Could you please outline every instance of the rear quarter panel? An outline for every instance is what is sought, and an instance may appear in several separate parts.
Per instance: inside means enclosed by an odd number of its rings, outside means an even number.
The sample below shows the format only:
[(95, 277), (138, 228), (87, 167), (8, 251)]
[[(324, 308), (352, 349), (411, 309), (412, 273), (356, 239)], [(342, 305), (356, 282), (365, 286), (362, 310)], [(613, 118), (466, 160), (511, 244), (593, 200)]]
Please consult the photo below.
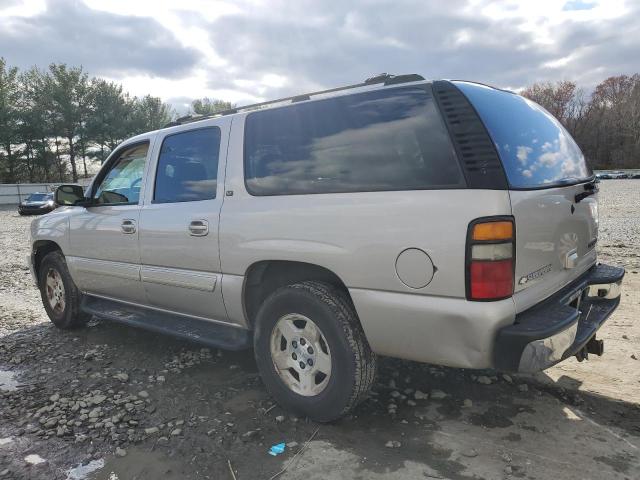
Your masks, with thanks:
[[(483, 216), (511, 214), (508, 192), (489, 190), (433, 190), (273, 196), (252, 196), (245, 189), (243, 169), (243, 142), (244, 116), (234, 119), (229, 147), (225, 190), (234, 194), (226, 197), (221, 213), (220, 240), (222, 270), (227, 278), (227, 286), (241, 284), (227, 276), (243, 277), (253, 263), (264, 260), (289, 260), (311, 263), (327, 268), (339, 276), (349, 289), (361, 289), (463, 299), (465, 295), (465, 244), (468, 224), (472, 219)], [(435, 273), (430, 283), (422, 288), (410, 288), (398, 278), (395, 265), (398, 255), (407, 248), (418, 248), (427, 253), (435, 266)], [(231, 305), (229, 314), (240, 313), (240, 307)], [(241, 300), (238, 294), (229, 292), (225, 297)], [(367, 318), (362, 316), (361, 321), (366, 324)]]

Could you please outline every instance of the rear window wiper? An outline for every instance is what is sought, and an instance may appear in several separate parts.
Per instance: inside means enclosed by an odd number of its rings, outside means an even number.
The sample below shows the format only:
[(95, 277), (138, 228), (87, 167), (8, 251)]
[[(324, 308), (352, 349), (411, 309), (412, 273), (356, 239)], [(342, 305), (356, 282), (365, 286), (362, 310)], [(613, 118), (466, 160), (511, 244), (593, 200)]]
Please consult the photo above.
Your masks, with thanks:
[(589, 196), (596, 194), (599, 190), (596, 184), (596, 180), (594, 178), (591, 182), (584, 184), (585, 191), (580, 193), (576, 194), (574, 198), (576, 203), (578, 203)]

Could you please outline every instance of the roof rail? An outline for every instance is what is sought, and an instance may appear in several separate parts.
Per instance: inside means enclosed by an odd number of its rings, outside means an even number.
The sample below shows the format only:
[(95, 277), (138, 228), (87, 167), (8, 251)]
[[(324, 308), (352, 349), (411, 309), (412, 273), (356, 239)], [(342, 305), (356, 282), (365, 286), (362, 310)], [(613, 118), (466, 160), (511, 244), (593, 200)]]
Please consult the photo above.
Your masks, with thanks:
[(206, 119), (213, 118), (238, 113), (242, 111), (261, 108), (267, 106), (284, 102), (296, 103), (302, 101), (310, 100), (312, 96), (325, 94), (377, 84), (392, 85), (425, 80), (424, 77), (418, 74), (409, 74), (395, 75), (383, 73), (378, 75), (367, 78), (364, 82), (345, 86), (328, 89), (310, 93), (292, 96), (248, 105), (220, 111), (213, 114), (205, 115), (196, 114), (183, 116), (165, 125), (164, 128), (185, 124)]

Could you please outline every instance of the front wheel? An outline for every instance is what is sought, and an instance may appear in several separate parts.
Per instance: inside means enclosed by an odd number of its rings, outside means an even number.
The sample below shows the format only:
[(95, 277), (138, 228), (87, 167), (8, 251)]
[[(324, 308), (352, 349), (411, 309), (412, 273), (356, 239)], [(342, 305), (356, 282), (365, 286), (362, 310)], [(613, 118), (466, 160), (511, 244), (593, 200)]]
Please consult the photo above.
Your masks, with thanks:
[(332, 421), (346, 414), (365, 398), (374, 380), (376, 368), (376, 355), (371, 351), (353, 306), (345, 293), (331, 285), (321, 282), (307, 281), (281, 288), (268, 297), (258, 311), (254, 336), (255, 357), (263, 380), (268, 390), (283, 407), (321, 422)]
[(55, 251), (48, 254), (43, 258), (38, 271), (38, 280), (42, 301), (47, 314), (54, 325), (62, 329), (78, 328), (85, 325), (91, 316), (80, 310), (80, 304), (81, 294), (72, 279), (68, 270), (65, 259), (61, 252)]

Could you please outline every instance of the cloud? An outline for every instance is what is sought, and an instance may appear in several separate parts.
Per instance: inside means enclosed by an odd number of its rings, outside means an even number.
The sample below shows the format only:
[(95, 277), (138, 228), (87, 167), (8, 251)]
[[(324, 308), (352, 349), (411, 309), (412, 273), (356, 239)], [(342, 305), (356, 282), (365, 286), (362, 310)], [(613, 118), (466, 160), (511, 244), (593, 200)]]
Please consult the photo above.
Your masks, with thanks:
[(358, 82), (375, 73), (419, 73), (428, 78), (450, 78), (467, 79), (516, 90), (538, 81), (572, 79), (588, 91), (607, 76), (640, 71), (640, 4), (626, 0), (540, 0), (536, 2), (480, 0), (398, 0), (313, 1), (257, 0), (183, 0), (176, 2), (169, 0), (86, 0), (49, 2), (46, 11), (37, 10), (32, 14), (2, 14), (6, 11), (17, 11), (18, 7), (0, 8), (0, 46), (9, 63), (23, 67), (61, 61), (76, 65), (82, 64), (90, 73), (121, 81), (135, 95), (149, 93), (167, 98), (211, 96), (242, 104)]
[[(449, 1), (446, 10), (436, 1), (418, 2), (409, 1), (377, 2), (368, 8), (348, 7), (343, 2), (327, 3), (304, 2), (254, 9), (251, 15), (240, 13), (223, 17), (212, 23), (210, 30), (213, 46), (222, 58), (233, 59), (230, 65), (235, 77), (255, 79), (272, 73), (290, 79), (285, 88), (270, 89), (288, 93), (317, 87), (338, 85), (360, 81), (375, 73), (386, 72), (396, 73), (417, 72), (432, 78), (455, 77), (494, 81), (502, 77), (501, 85), (511, 81), (506, 76), (523, 69), (523, 58), (529, 66), (543, 59), (542, 54), (534, 49), (530, 36), (505, 24), (499, 25), (471, 11), (465, 14), (465, 1)], [(237, 41), (229, 41), (235, 32), (243, 32)], [(211, 85), (218, 80), (214, 74)]]
[(516, 154), (517, 158), (522, 165), (526, 165), (528, 156), (534, 150), (530, 147), (524, 146), (517, 146), (517, 152)]
[(618, 15), (603, 16), (594, 3), (574, 4), (569, 8), (584, 8), (585, 17), (575, 18), (575, 12), (563, 12), (559, 1), (553, 18), (537, 17), (512, 9), (509, 2), (502, 2), (500, 15), (495, 13), (497, 2), (451, 0), (444, 9), (441, 2), (404, 0), (361, 2), (356, 6), (342, 2), (303, 1), (261, 5), (216, 19), (209, 28), (212, 45), (221, 57), (229, 60), (229, 69), (221, 76), (212, 71), (209, 87), (246, 80), (255, 80), (268, 75), (278, 75), (288, 80), (280, 89), (263, 86), (261, 93), (269, 97), (292, 94), (311, 89), (361, 81), (371, 74), (385, 71), (394, 73), (417, 72), (429, 78), (459, 78), (479, 81), (502, 87), (518, 89), (537, 81), (571, 78), (589, 89), (609, 75), (640, 70), (640, 58), (632, 52), (639, 49), (640, 28), (630, 7)]
[(64, 0), (48, 3), (46, 10), (31, 16), (20, 16), (0, 17), (0, 43), (3, 47), (1, 53), (11, 65), (27, 68), (33, 65), (44, 67), (53, 62), (63, 62), (74, 66), (81, 65), (91, 74), (119, 78), (131, 73), (141, 73), (173, 78), (187, 74), (198, 61), (198, 55), (194, 50), (182, 47), (172, 33), (152, 18), (129, 17), (93, 10), (78, 1)]

